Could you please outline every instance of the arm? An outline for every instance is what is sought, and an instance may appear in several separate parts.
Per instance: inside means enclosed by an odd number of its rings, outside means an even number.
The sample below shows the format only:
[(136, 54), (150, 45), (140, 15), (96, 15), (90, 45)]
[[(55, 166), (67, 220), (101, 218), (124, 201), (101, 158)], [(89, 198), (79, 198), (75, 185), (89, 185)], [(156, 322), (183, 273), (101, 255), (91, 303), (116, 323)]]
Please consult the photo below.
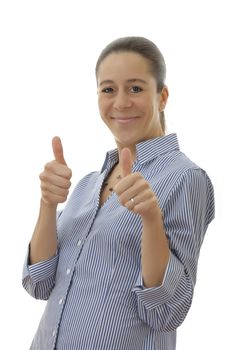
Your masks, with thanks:
[(146, 289), (147, 288), (159, 286), (162, 283), (168, 262), (170, 253), (169, 248), (168, 240), (165, 233), (162, 216), (161, 212), (157, 204), (153, 206), (154, 209), (151, 216), (145, 216), (142, 218), (143, 230), (142, 234), (141, 251), (141, 259), (142, 269), (143, 283)]
[(214, 196), (212, 184), (206, 174), (200, 169), (192, 169), (185, 173), (172, 191), (164, 209), (164, 229), (169, 242), (169, 259), (163, 279), (161, 284), (148, 288), (144, 285), (143, 274), (143, 268), (140, 274), (134, 290), (137, 299), (139, 316), (145, 322), (158, 331), (171, 331), (176, 329), (183, 321), (191, 305), (196, 277), (197, 266), (201, 245), (208, 226), (214, 216)]
[(57, 262), (57, 258), (56, 254), (58, 245), (57, 241), (56, 226), (56, 213), (58, 203), (64, 202), (67, 198), (70, 185), (71, 171), (67, 166), (64, 159), (62, 147), (60, 139), (56, 137), (53, 140), (53, 149), (55, 160), (46, 164), (44, 171), (40, 174), (41, 186), (41, 199), (39, 217), (33, 233), (24, 267), (23, 276), (23, 286), (32, 296), (43, 299), (47, 299), (54, 285)]
[(70, 185), (71, 171), (67, 166), (64, 159), (62, 145), (59, 138), (55, 137), (52, 144), (55, 160), (46, 164), (44, 170), (40, 175), (42, 196), (41, 201), (39, 216), (30, 244), (30, 260), (31, 264), (48, 259), (55, 255), (57, 248), (56, 225), (56, 215), (57, 205), (66, 201), (68, 194)]
[[(135, 213), (139, 214), (142, 219), (143, 229), (141, 247), (141, 259), (143, 280), (145, 287), (154, 287), (160, 285), (162, 282), (169, 258), (169, 247), (167, 238), (164, 229), (161, 211), (155, 195), (148, 182), (144, 179), (140, 173), (132, 173), (133, 158), (129, 149), (125, 148), (120, 152), (120, 162), (123, 178), (114, 188), (115, 192), (117, 193), (122, 204)], [(131, 198), (133, 198), (133, 205), (132, 203)]]
[(29, 260), (30, 264), (33, 264), (50, 259), (54, 256), (57, 250), (56, 224), (56, 206), (49, 206), (45, 203), (43, 199), (41, 199), (40, 209), (39, 213), (39, 217), (36, 225), (34, 231), (30, 244), (30, 253)]

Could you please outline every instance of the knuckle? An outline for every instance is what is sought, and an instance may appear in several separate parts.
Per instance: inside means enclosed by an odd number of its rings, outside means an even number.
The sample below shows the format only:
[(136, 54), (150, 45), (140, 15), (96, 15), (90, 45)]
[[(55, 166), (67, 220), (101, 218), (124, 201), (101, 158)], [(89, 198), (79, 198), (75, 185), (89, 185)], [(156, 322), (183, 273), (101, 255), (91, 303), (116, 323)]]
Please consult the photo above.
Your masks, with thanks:
[(135, 172), (134, 174), (135, 178), (142, 178), (142, 176), (140, 172)]
[(69, 168), (67, 166), (64, 172), (64, 177), (69, 180), (71, 179), (72, 175), (72, 170)]
[(61, 194), (60, 192), (61, 196), (66, 197), (68, 196), (68, 192), (70, 192), (66, 189), (65, 188), (62, 192), (61, 190)]
[(47, 201), (49, 198), (48, 193), (44, 191), (42, 191), (42, 197)]
[(71, 178), (72, 176), (72, 171), (69, 167), (68, 169), (68, 177)]
[(128, 202), (125, 200), (125, 198), (122, 194), (120, 197), (119, 195), (119, 200), (122, 205), (124, 205)]
[(41, 182), (40, 187), (42, 191), (46, 190), (46, 186), (47, 187), (44, 182)]
[(44, 167), (45, 170), (51, 170), (52, 166), (53, 168), (54, 162), (55, 161), (50, 161), (52, 162), (47, 162)]
[(145, 178), (140, 178), (139, 181), (140, 186), (144, 189), (148, 187), (148, 183), (143, 179)]
[(61, 187), (65, 190), (69, 190), (70, 186), (71, 186), (71, 182), (69, 180), (65, 179), (64, 180)]
[(144, 182), (144, 184), (142, 184), (142, 190), (148, 192), (154, 193), (152, 192), (151, 192), (150, 187), (148, 183)]
[(42, 181), (44, 181), (46, 178), (45, 172), (43, 172), (39, 174), (39, 179)]

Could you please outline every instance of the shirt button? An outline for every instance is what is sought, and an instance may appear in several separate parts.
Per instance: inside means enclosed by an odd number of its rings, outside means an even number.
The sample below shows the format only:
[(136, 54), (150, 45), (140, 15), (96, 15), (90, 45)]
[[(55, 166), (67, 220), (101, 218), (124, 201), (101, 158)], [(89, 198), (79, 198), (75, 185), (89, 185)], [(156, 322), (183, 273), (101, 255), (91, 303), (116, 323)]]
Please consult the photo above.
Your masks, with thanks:
[(62, 297), (59, 301), (59, 305), (61, 305), (63, 301), (63, 299)]
[(71, 271), (69, 267), (68, 269), (67, 267), (66, 274), (69, 275)]
[(80, 239), (77, 244), (79, 247), (81, 245), (82, 241)]

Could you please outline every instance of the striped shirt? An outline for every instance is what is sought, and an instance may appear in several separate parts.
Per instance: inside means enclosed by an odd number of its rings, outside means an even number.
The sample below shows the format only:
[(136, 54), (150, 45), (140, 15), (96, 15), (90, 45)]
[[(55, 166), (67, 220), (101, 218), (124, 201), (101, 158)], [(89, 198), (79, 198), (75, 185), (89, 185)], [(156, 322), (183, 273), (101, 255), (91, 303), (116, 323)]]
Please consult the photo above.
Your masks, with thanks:
[(136, 159), (133, 165), (133, 172), (140, 172), (149, 183), (156, 195), (163, 213), (164, 227), (169, 242), (170, 256), (162, 284), (153, 288), (145, 288), (143, 284), (141, 265), (141, 246), (142, 222), (141, 217), (122, 206), (116, 194), (112, 193), (100, 208), (99, 202), (102, 186), (113, 166), (119, 161), (117, 149), (108, 151), (101, 171), (89, 173), (77, 184), (62, 212), (58, 214), (57, 223), (58, 249), (57, 255), (49, 260), (30, 265), (26, 256), (23, 274), (23, 287), (35, 298), (47, 300), (46, 307), (30, 349), (35, 350), (97, 350), (174, 350), (176, 346), (176, 329), (183, 321), (191, 305), (196, 277), (197, 264), (201, 245), (208, 225), (214, 217), (214, 196), (213, 187), (207, 174), (180, 151), (176, 134), (172, 134), (137, 143), (136, 148)]

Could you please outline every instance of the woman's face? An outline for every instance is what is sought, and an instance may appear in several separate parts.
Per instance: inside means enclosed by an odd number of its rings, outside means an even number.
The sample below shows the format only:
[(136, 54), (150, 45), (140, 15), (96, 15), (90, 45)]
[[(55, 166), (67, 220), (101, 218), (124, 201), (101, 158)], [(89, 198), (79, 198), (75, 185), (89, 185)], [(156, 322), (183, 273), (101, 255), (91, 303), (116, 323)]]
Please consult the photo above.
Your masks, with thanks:
[(159, 114), (165, 107), (168, 95), (166, 86), (161, 93), (157, 93), (157, 83), (150, 71), (149, 61), (139, 54), (131, 52), (110, 53), (102, 62), (99, 67), (97, 78), (98, 92), (98, 102), (100, 114), (102, 119), (111, 131), (115, 138), (117, 145), (121, 147), (134, 145), (139, 142), (163, 135), (160, 123)]

